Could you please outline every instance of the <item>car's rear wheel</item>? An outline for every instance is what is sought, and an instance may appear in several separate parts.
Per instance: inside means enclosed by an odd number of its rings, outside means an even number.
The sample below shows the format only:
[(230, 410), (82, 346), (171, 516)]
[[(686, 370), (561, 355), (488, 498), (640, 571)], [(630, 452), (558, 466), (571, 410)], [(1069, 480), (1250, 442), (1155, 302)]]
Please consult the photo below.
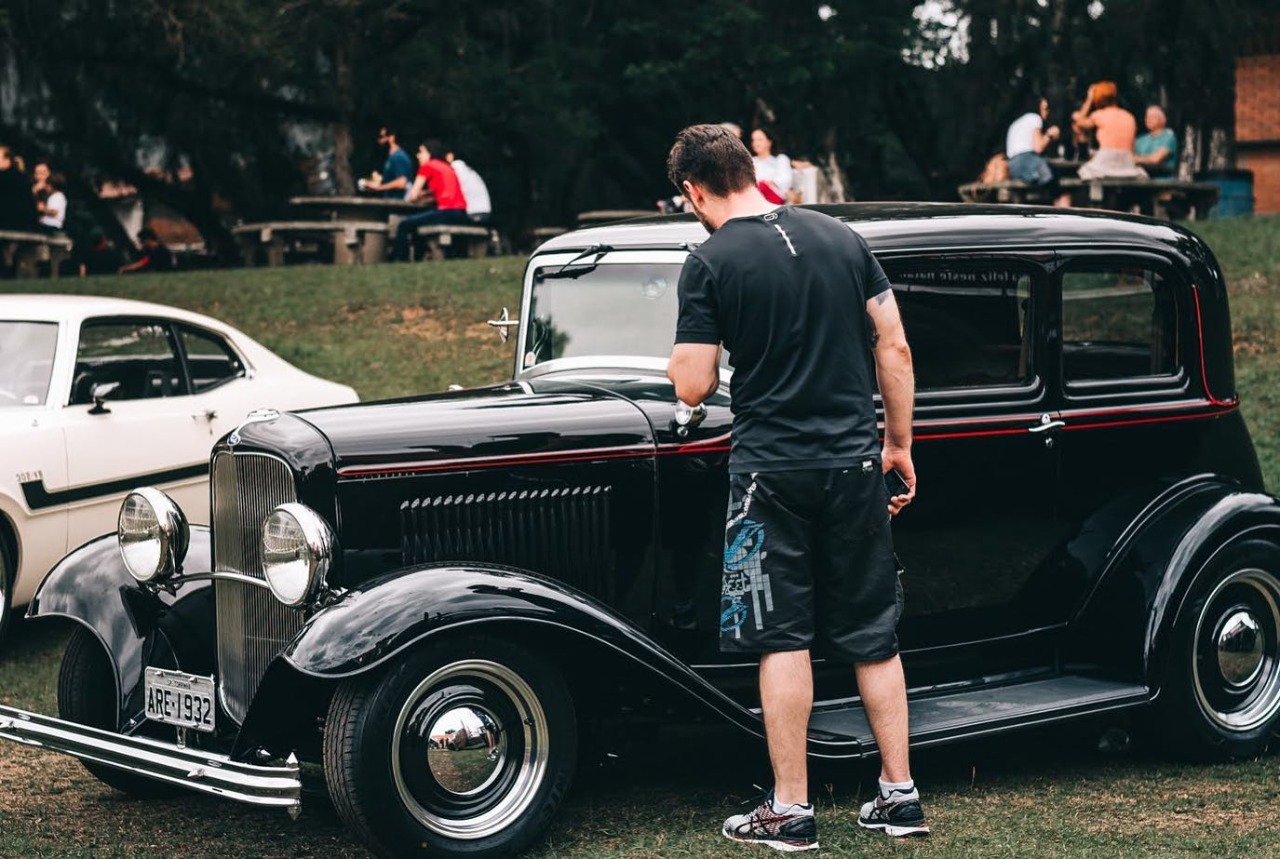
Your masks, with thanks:
[(16, 576), (15, 564), (11, 559), (3, 527), (0, 527), (0, 645), (3, 644), (10, 622), (12, 611), (12, 590)]
[[(60, 718), (107, 731), (118, 731), (118, 712), (112, 666), (101, 643), (87, 628), (76, 626), (64, 653), (58, 680), (58, 702)], [(172, 788), (159, 781), (95, 762), (81, 760), (86, 769), (105, 784), (137, 798), (154, 799), (173, 795)]]
[(544, 658), (505, 640), (475, 637), (442, 642), (405, 657), (382, 675), (343, 682), (331, 702), (324, 736), (324, 768), (332, 801), (347, 824), (370, 846), (387, 856), (505, 856), (521, 851), (544, 832), (568, 788), (577, 757), (577, 728), (572, 700), (561, 674)]
[(1160, 698), (1158, 728), (1169, 751), (1197, 758), (1227, 759), (1257, 756), (1271, 743), (1280, 715), (1280, 547), (1267, 540), (1245, 540), (1225, 548), (1201, 575), (1192, 596), (1184, 608), (1175, 633), (1176, 645)]

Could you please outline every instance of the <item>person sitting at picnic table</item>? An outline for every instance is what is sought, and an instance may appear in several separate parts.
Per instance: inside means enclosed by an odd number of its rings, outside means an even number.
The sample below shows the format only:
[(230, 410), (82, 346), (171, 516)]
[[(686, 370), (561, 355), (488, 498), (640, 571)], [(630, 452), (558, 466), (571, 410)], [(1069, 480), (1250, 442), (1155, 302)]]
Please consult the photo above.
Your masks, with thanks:
[(1102, 81), (1090, 86), (1081, 108), (1072, 114), (1073, 129), (1095, 132), (1099, 149), (1090, 160), (1079, 168), (1078, 175), (1084, 179), (1117, 178), (1146, 179), (1148, 174), (1135, 162), (1133, 150), (1137, 126), (1133, 114), (1118, 106), (1117, 88), (1114, 82)]
[(775, 141), (771, 133), (762, 127), (755, 127), (752, 132), (750, 141), (757, 182), (760, 191), (770, 203), (781, 204), (787, 202), (787, 195), (791, 188), (793, 174), (790, 159), (785, 154), (774, 154)]
[(488, 226), (491, 214), (491, 202), (487, 185), (479, 174), (464, 161), (456, 156), (451, 148), (446, 147), (445, 160), (453, 169), (456, 174), (466, 201), (467, 214), (472, 223)]
[(381, 172), (374, 175), (373, 179), (359, 179), (358, 186), (361, 191), (380, 193), (383, 197), (391, 199), (404, 199), (415, 174), (415, 168), (412, 159), (404, 149), (398, 145), (396, 132), (388, 127), (384, 126), (380, 129), (377, 139), (379, 144), (388, 146), (388, 155)]
[(169, 250), (160, 240), (156, 232), (151, 227), (145, 227), (138, 233), (138, 240), (141, 245), (139, 258), (133, 262), (122, 266), (118, 270), (118, 274), (139, 273), (161, 273), (174, 271), (174, 259), (172, 254)]
[(1044, 186), (1052, 184), (1056, 176), (1043, 154), (1050, 144), (1060, 138), (1060, 130), (1056, 125), (1045, 129), (1044, 125), (1050, 114), (1049, 101), (1040, 95), (1034, 95), (1027, 103), (1027, 110), (1012, 123), (1007, 130), (1005, 154), (1008, 159), (1008, 171), (1010, 178), (1019, 180), (1033, 186)]
[[(41, 231), (51, 234), (61, 233), (65, 223), (68, 201), (63, 189), (65, 182), (64, 177), (57, 173), (49, 173), (47, 165), (39, 164), (34, 172), (38, 185), (42, 187), (42, 192), (36, 195), (38, 216), (38, 226)], [(39, 170), (43, 167), (44, 171)]]
[(1137, 137), (1134, 147), (1136, 163), (1146, 169), (1148, 173), (1157, 178), (1174, 178), (1177, 170), (1177, 136), (1167, 125), (1167, 118), (1163, 109), (1158, 105), (1150, 105), (1145, 112), (1144, 123), (1148, 132)]
[(418, 227), (430, 224), (447, 224), (466, 225), (470, 223), (466, 207), (466, 200), (456, 173), (448, 163), (437, 155), (445, 152), (441, 143), (434, 139), (429, 139), (417, 147), (418, 172), (406, 198), (411, 202), (417, 201), (425, 196), (428, 189), (435, 200), (436, 208), (408, 216), (400, 221), (397, 227), (392, 259), (403, 261), (408, 260), (411, 238)]

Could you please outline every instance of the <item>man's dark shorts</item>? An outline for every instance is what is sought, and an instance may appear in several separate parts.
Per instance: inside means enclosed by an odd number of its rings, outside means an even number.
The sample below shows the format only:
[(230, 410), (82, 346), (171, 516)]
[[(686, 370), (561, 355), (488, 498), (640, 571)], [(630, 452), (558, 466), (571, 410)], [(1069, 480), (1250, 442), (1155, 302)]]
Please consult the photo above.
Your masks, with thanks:
[(898, 652), (896, 629), (903, 603), (895, 561), (885, 488), (879, 459), (871, 458), (852, 468), (731, 474), (724, 557), (720, 631), (722, 652), (763, 653), (812, 649), (817, 656), (856, 662), (870, 662), (890, 658)]

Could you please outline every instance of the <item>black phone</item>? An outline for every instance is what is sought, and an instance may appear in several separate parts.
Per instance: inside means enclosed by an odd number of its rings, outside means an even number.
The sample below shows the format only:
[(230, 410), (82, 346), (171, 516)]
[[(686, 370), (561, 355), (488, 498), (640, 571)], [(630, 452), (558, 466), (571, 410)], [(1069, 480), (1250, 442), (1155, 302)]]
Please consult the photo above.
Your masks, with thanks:
[(890, 498), (902, 495), (906, 495), (910, 493), (910, 489), (907, 483), (901, 474), (896, 469), (892, 469), (884, 474), (884, 480)]

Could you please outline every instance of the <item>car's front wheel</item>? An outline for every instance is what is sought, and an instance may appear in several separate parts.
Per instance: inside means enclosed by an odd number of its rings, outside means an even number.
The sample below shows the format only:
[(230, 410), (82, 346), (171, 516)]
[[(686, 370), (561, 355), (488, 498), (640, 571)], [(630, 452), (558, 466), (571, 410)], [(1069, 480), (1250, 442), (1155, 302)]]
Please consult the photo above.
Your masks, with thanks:
[(337, 690), (329, 708), (324, 737), (324, 767), (330, 795), (342, 818), (365, 842), (387, 856), (506, 856), (524, 849), (544, 832), (569, 786), (577, 760), (577, 729), (573, 703), (562, 675), (544, 658), (506, 640), (476, 637), (443, 641), (401, 659), (381, 675), (345, 681)]
[(1280, 716), (1280, 546), (1265, 540), (1244, 540), (1224, 548), (1202, 573), (1175, 629), (1176, 644), (1157, 706), (1157, 728), (1169, 750), (1181, 756), (1214, 759), (1254, 757), (1271, 744)]
[[(118, 713), (113, 668), (101, 643), (87, 628), (76, 626), (64, 653), (58, 680), (58, 704), (60, 717), (65, 720), (109, 731), (118, 731)], [(92, 761), (81, 760), (86, 769), (105, 784), (139, 799), (154, 799), (172, 796), (174, 790), (162, 782)]]

